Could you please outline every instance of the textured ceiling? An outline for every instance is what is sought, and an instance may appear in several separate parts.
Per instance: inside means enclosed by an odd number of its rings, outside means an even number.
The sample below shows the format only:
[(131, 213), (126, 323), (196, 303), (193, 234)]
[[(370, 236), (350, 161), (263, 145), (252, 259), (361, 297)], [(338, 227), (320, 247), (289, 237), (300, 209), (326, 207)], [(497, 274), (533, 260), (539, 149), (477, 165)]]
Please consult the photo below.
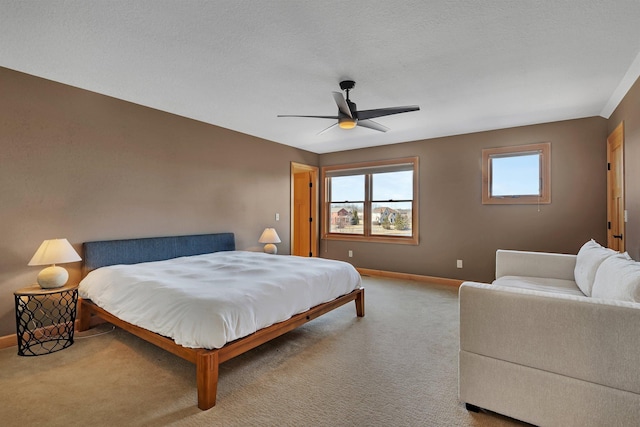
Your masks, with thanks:
[[(145, 1), (21, 1), (1, 0), (0, 5), (0, 65), (12, 69), (311, 151), (321, 153), (591, 116), (608, 117), (640, 73), (640, 1), (553, 0), (453, 1), (398, 0), (306, 1), (285, 0)], [(362, 109), (418, 104), (420, 111), (375, 119), (392, 130), (383, 133), (364, 128), (349, 130), (333, 129), (318, 136), (332, 121), (320, 119), (278, 118), (278, 114), (335, 115), (337, 110), (331, 94), (345, 77), (358, 82), (350, 97)]]

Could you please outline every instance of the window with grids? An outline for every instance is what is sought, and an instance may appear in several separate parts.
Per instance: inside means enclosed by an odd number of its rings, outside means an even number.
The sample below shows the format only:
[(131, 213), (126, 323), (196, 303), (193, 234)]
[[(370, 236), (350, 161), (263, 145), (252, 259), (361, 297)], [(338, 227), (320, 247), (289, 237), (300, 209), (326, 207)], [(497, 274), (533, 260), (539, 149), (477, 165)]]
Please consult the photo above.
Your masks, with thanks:
[(482, 204), (551, 204), (550, 143), (540, 143), (517, 146), (494, 148), (482, 150), (483, 161), (482, 170)]
[(418, 157), (323, 167), (322, 172), (324, 185), (323, 200), (324, 212), (323, 237), (327, 239), (372, 241), (411, 244), (418, 244)]

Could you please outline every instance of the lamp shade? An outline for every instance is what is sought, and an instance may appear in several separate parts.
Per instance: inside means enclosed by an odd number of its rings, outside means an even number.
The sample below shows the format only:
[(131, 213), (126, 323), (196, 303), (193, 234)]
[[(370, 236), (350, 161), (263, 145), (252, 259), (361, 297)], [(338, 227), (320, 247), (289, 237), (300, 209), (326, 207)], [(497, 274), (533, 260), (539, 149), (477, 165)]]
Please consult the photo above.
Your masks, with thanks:
[(44, 289), (61, 287), (68, 281), (68, 272), (63, 268), (54, 264), (82, 261), (80, 257), (70, 244), (67, 239), (53, 239), (51, 240), (45, 240), (40, 246), (28, 264), (29, 266), (46, 265), (50, 265), (39, 273), (37, 279), (39, 285)]
[(81, 261), (81, 258), (68, 241), (67, 239), (54, 239), (50, 240), (45, 240), (40, 246), (28, 264), (29, 266), (48, 265), (60, 264), (65, 263)]
[(258, 241), (260, 243), (280, 243), (281, 241), (275, 229), (273, 228), (266, 228), (263, 232)]
[(260, 243), (265, 243), (264, 252), (272, 254), (277, 254), (277, 249), (275, 243), (280, 243), (281, 241), (275, 229), (273, 228), (266, 228), (263, 232), (258, 241)]

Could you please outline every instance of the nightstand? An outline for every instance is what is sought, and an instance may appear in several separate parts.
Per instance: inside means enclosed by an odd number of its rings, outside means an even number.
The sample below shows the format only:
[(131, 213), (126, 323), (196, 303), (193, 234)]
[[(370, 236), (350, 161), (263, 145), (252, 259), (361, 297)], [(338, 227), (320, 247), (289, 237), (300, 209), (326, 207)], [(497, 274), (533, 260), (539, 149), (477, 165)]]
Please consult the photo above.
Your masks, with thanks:
[(58, 288), (44, 289), (37, 285), (26, 287), (14, 292), (15, 300), (17, 338), (18, 344), (18, 356), (34, 356), (51, 353), (68, 347), (73, 344), (75, 321), (76, 317), (78, 293), (78, 286), (74, 284), (68, 284)]

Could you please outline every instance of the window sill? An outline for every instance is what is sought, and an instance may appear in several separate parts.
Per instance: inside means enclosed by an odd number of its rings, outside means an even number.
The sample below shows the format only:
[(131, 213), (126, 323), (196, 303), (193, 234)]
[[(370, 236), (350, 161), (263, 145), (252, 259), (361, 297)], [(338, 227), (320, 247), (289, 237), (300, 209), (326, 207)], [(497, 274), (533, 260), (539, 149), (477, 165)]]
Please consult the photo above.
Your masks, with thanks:
[(348, 241), (358, 242), (379, 243), (385, 243), (407, 245), (419, 245), (418, 237), (401, 237), (379, 236), (366, 236), (350, 234), (326, 234), (321, 237), (325, 240)]
[(482, 204), (488, 205), (492, 204), (501, 205), (535, 205), (550, 204), (551, 202), (550, 198), (543, 198), (536, 196), (504, 196), (502, 197), (487, 197), (482, 199)]

